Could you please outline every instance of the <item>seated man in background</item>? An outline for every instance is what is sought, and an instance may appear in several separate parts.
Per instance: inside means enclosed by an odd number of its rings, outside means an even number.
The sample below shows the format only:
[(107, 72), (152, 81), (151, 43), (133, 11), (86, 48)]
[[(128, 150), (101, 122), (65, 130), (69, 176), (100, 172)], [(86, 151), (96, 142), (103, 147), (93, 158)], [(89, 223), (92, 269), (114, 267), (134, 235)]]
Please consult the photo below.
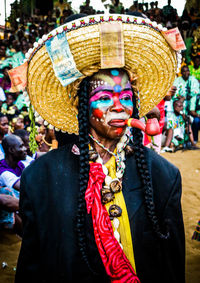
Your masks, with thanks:
[[(167, 125), (167, 133), (166, 138), (165, 145), (162, 151), (163, 152), (171, 152), (181, 145), (184, 144), (185, 141), (189, 139), (191, 143), (195, 150), (195, 145), (192, 132), (191, 129), (191, 125), (189, 121), (187, 121), (187, 117), (183, 112), (183, 98), (177, 98), (173, 103), (174, 113), (172, 113), (168, 116)], [(186, 128), (186, 123), (188, 123), (187, 127)]]

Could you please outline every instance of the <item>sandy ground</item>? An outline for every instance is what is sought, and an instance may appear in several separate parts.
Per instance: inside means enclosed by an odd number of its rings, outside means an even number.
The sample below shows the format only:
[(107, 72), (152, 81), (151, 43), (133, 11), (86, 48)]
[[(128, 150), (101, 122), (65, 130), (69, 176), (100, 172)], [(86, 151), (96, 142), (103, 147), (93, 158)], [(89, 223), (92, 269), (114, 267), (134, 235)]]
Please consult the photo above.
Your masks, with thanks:
[[(186, 283), (200, 283), (200, 242), (195, 241), (191, 239), (193, 232), (200, 217), (200, 150), (188, 151), (179, 151), (175, 153), (163, 153), (162, 156), (169, 160), (169, 161), (177, 166), (181, 171), (183, 187), (182, 202), (183, 214), (185, 226), (186, 244)], [(21, 241), (16, 235), (5, 233), (0, 232), (0, 283), (9, 283), (14, 282), (14, 277), (16, 264)], [(7, 263), (7, 267), (3, 269), (2, 265), (3, 261)]]
[(182, 206), (184, 222), (185, 227), (186, 247), (186, 283), (200, 283), (200, 242), (191, 239), (197, 223), (200, 218), (200, 150), (189, 150), (184, 152), (178, 151), (175, 153), (163, 153), (162, 156), (175, 165), (181, 170), (183, 188), (182, 195)]

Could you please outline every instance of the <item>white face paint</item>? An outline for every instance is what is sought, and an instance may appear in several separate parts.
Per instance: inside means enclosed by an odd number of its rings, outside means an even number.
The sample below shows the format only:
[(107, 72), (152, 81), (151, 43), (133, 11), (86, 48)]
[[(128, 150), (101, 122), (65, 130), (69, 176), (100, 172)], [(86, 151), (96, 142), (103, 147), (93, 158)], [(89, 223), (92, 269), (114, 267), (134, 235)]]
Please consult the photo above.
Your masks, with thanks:
[(108, 111), (104, 120), (104, 123), (108, 124), (111, 120), (118, 120), (116, 119), (122, 120), (126, 120), (130, 118), (130, 115), (129, 114), (125, 112), (121, 113), (112, 112)]

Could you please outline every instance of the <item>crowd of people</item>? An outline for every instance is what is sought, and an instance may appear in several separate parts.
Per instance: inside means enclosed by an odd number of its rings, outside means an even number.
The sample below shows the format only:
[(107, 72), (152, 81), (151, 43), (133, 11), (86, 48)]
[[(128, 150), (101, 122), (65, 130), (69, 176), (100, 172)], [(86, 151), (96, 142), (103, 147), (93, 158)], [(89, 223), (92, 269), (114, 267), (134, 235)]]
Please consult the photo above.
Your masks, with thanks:
[[(35, 122), (37, 133), (35, 139), (37, 146), (36, 152), (33, 152), (29, 145), (32, 120), (31, 122), (29, 111), (29, 102), (27, 102), (22, 92), (11, 92), (11, 82), (8, 73), (8, 71), (24, 63), (25, 55), (35, 42), (45, 34), (47, 34), (57, 27), (76, 17), (69, 4), (66, 9), (64, 6), (61, 10), (57, 7), (45, 16), (40, 15), (38, 9), (31, 17), (25, 16), (18, 21), (6, 31), (5, 38), (0, 40), (0, 149), (0, 229), (12, 229), (21, 237), (22, 225), (20, 216), (18, 212), (19, 208), (20, 178), (23, 170), (41, 156), (54, 149), (78, 139), (76, 135), (69, 135), (61, 132), (57, 132), (51, 127), (45, 124), (45, 121), (40, 118), (36, 118)], [(158, 1), (147, 3), (139, 3), (135, 0), (129, 9), (125, 9), (119, 1), (114, 0), (111, 5), (106, 7), (110, 13), (128, 14), (136, 16), (140, 14), (170, 29), (178, 26), (186, 45), (187, 49), (182, 52), (183, 57), (180, 71), (177, 75), (172, 87), (167, 94), (154, 109), (141, 119), (145, 124), (145, 119), (150, 118), (155, 118), (159, 121), (160, 131), (156, 136), (143, 135), (143, 144), (155, 151), (159, 154), (163, 152), (174, 152), (181, 149), (199, 150), (198, 144), (199, 138), (198, 133), (200, 129), (200, 49), (198, 43), (200, 40), (200, 11), (196, 11), (192, 8), (190, 11), (184, 10), (182, 16), (178, 16), (177, 11), (171, 5), (171, 1), (169, 0), (167, 5), (162, 8), (158, 8)], [(101, 11), (95, 11), (88, 0), (85, 5), (80, 6), (80, 12), (83, 16), (104, 13)]]

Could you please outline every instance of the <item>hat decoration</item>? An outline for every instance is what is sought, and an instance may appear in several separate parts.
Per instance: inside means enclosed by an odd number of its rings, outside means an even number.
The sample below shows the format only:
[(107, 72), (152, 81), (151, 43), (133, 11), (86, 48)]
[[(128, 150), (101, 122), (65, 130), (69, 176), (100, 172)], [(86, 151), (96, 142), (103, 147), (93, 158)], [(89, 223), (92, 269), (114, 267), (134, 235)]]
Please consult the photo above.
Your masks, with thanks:
[[(173, 83), (176, 73), (180, 66), (182, 60), (181, 51), (176, 51), (172, 49), (162, 34), (166, 29), (160, 24), (151, 21), (147, 18), (142, 18), (128, 15), (108, 14), (88, 16), (65, 24), (55, 29), (34, 43), (32, 48), (26, 53), (24, 62), (28, 62), (26, 102), (28, 98), (27, 92), (35, 112), (35, 116), (41, 116), (45, 121), (45, 123), (53, 126), (59, 131), (78, 134), (78, 122), (77, 118), (78, 108), (78, 98), (76, 95), (79, 84), (85, 77), (89, 76), (103, 68), (123, 68), (129, 73), (138, 78), (138, 90), (140, 95), (139, 99), (140, 109), (139, 108), (140, 117), (144, 116), (147, 112), (160, 102), (167, 93)], [(113, 55), (113, 61), (106, 67), (107, 61), (102, 59), (110, 58)], [(116, 27), (116, 31), (111, 34), (112, 27)], [(107, 48), (106, 41), (108, 45), (113, 43), (112, 48)], [(117, 57), (115, 56), (120, 49), (121, 55)], [(105, 40), (111, 36), (111, 41)], [(111, 27), (110, 31), (108, 26), (108, 22)], [(116, 50), (112, 51), (116, 45)]]

